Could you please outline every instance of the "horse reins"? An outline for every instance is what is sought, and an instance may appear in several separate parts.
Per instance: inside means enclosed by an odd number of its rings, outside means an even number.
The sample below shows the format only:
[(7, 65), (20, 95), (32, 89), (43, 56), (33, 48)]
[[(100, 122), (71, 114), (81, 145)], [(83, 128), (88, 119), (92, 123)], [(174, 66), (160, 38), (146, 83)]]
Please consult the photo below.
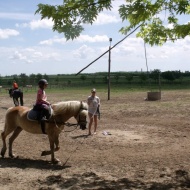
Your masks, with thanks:
[[(59, 124), (64, 125), (69, 127), (72, 126), (76, 126), (73, 130), (67, 131), (64, 130), (64, 132), (70, 132), (76, 130), (78, 126), (78, 122), (77, 124), (72, 124), (68, 122), (64, 123), (66, 122), (57, 123), (55, 119), (54, 118), (54, 122), (57, 128), (59, 128), (57, 124)], [(60, 130), (62, 131), (61, 128)]]

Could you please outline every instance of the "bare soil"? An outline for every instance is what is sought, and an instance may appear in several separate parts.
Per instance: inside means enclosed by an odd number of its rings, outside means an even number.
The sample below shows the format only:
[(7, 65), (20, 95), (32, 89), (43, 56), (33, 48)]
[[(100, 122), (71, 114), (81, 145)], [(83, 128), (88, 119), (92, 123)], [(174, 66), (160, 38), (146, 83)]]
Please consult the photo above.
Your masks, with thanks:
[[(189, 115), (190, 111), (190, 92), (185, 90), (181, 91), (163, 91), (161, 101), (145, 101), (146, 92), (128, 92), (124, 93), (116, 92), (111, 96), (111, 100), (107, 101), (107, 97), (106, 93), (101, 93), (97, 94), (101, 99), (101, 118), (98, 124), (98, 131), (96, 135), (91, 136), (87, 136), (88, 130), (83, 131), (78, 128), (70, 127), (66, 127), (65, 131), (60, 134), (60, 143), (61, 149), (56, 153), (56, 157), (61, 160), (62, 165), (52, 165), (50, 162), (50, 156), (41, 157), (41, 151), (49, 149), (49, 143), (46, 135), (33, 135), (24, 131), (19, 136), (15, 141), (13, 147), (14, 153), (19, 156), (14, 159), (8, 158), (7, 153), (5, 158), (0, 158), (0, 190), (19, 189), (25, 190), (36, 189), (43, 190), (47, 189), (51, 190), (55, 189), (80, 190), (123, 190), (127, 189), (150, 190), (181, 190), (190, 189), (190, 179), (189, 175), (190, 167), (190, 119)], [(0, 129), (3, 129), (5, 115), (7, 108), (13, 106), (12, 99), (5, 95), (1, 95), (0, 104)], [(48, 99), (53, 103), (59, 102), (63, 96), (68, 100), (73, 100), (72, 98), (85, 100), (87, 96), (73, 95), (66, 94), (64, 93), (53, 93), (48, 95)], [(31, 107), (35, 98), (34, 95), (24, 95), (25, 105)], [(104, 131), (109, 132), (110, 135), (103, 135)], [(0, 140), (0, 148), (3, 144)], [(74, 120), (69, 121), (74, 123)]]

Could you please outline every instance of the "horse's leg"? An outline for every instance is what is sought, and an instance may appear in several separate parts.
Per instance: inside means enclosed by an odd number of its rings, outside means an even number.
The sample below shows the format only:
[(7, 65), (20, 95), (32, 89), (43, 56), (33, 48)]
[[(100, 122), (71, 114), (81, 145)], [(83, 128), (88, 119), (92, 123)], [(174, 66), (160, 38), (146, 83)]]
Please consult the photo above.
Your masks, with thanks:
[(21, 92), (20, 95), (20, 105), (23, 106), (24, 105), (23, 98), (23, 92)]
[(18, 98), (17, 97), (13, 97), (13, 101), (15, 105), (15, 106), (19, 106)]
[(3, 146), (1, 150), (1, 155), (3, 158), (7, 149), (6, 142), (6, 136), (4, 130), (1, 134), (1, 137), (3, 142)]
[(59, 150), (60, 149), (59, 142), (59, 138), (60, 137), (56, 138), (55, 142), (55, 146), (56, 146), (54, 150), (54, 152)]
[(17, 96), (16, 99), (16, 106), (19, 106), (19, 100)]
[(11, 126), (6, 123), (5, 122), (4, 130), (1, 134), (1, 137), (3, 142), (3, 146), (1, 150), (1, 155), (3, 158), (7, 149), (6, 141), (6, 137), (15, 130), (15, 127)]
[(55, 137), (56, 136), (52, 137), (49, 135), (48, 134), (50, 146), (51, 156), (51, 161), (53, 164), (57, 164), (60, 163), (60, 160), (56, 158), (55, 157), (54, 150), (55, 152), (54, 148), (54, 144), (57, 144), (58, 146), (58, 141), (59, 143), (58, 138), (59, 135), (55, 135), (57, 136)]
[(53, 138), (49, 138), (50, 147), (51, 157), (51, 162), (54, 163), (55, 163), (55, 159), (54, 150), (54, 143), (52, 139)]
[(9, 139), (9, 157), (14, 158), (15, 156), (12, 152), (12, 146), (14, 141), (18, 136), (23, 129), (21, 127), (17, 127), (14, 131), (14, 132)]
[[(59, 135), (56, 139), (55, 137), (54, 145), (55, 144), (54, 152), (58, 151), (60, 149), (59, 142)], [(50, 155), (51, 154), (51, 150), (49, 151), (42, 151), (41, 157), (42, 156)], [(51, 148), (51, 147), (50, 146), (50, 148)]]
[(16, 100), (13, 96), (13, 100), (15, 107), (16, 105)]

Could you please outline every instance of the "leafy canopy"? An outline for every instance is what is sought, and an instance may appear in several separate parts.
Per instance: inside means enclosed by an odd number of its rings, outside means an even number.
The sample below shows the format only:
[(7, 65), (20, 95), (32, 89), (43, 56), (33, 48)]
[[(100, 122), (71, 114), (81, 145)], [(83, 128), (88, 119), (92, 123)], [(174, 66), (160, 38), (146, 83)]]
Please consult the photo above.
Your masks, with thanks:
[[(190, 22), (186, 23), (182, 23), (179, 21), (181, 16), (190, 15), (190, 1), (188, 0), (126, 0), (125, 3), (120, 5), (118, 10), (120, 17), (122, 21), (128, 21), (128, 26), (122, 27), (119, 31), (123, 34), (127, 35), (131, 30), (141, 25), (137, 37), (142, 37), (145, 41), (151, 45), (162, 45), (168, 40), (174, 41), (180, 38), (184, 38), (190, 34)], [(99, 13), (105, 10), (111, 11), (112, 7), (113, 0), (64, 0), (62, 5), (58, 5), (38, 4), (38, 8), (35, 12), (41, 14), (41, 19), (47, 18), (52, 20), (54, 24), (52, 30), (60, 33), (64, 33), (67, 40), (75, 38), (79, 36), (84, 29), (83, 24), (93, 24), (97, 17)]]

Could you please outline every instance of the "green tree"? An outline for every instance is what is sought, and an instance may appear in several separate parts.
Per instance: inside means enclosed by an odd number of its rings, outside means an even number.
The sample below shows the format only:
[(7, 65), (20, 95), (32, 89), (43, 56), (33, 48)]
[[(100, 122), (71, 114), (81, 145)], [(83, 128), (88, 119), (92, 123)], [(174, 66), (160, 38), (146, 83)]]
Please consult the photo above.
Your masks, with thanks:
[(15, 74), (14, 76), (13, 74), (13, 80), (14, 80), (18, 82), (19, 82), (19, 76)]
[(0, 74), (0, 85), (2, 85), (2, 78)]
[(81, 75), (80, 78), (83, 82), (87, 79), (87, 76), (85, 75)]
[(133, 74), (129, 73), (128, 72), (125, 76), (126, 79), (130, 84), (133, 79)]
[(161, 71), (158, 69), (154, 69), (156, 70), (151, 71), (149, 77), (150, 75), (150, 79), (151, 77), (154, 81), (155, 79), (155, 82), (158, 82)]
[(139, 77), (141, 81), (141, 83), (145, 82), (147, 79), (147, 74), (143, 72), (141, 72), (139, 76)]
[(36, 76), (37, 84), (39, 80), (43, 78), (42, 74), (38, 73)]
[[(190, 0), (154, 0), (156, 1), (148, 0), (126, 0), (126, 4), (121, 4), (118, 10), (122, 21), (128, 21), (127, 26), (120, 28), (120, 33), (127, 34), (135, 28), (140, 27), (137, 37), (142, 37), (146, 43), (153, 45), (161, 45), (168, 40), (176, 41), (176, 39), (183, 38), (190, 34), (190, 25), (188, 22), (182, 23), (179, 16), (190, 14)], [(41, 19), (48, 18), (53, 20), (53, 31), (57, 31), (60, 33), (64, 33), (67, 40), (75, 38), (79, 36), (84, 29), (84, 24), (93, 24), (97, 17), (99, 13), (105, 10), (112, 10), (112, 0), (76, 0), (78, 1), (70, 0), (64, 0), (62, 5), (58, 5), (38, 4), (38, 8), (36, 11), (36, 15), (38, 12), (41, 16)], [(160, 16), (164, 14), (164, 18)], [(167, 27), (170, 25), (171, 27)]]
[(120, 74), (118, 73), (114, 75), (114, 80), (115, 78), (116, 83), (118, 83), (120, 76)]
[(29, 80), (30, 84), (35, 84), (35, 80), (36, 76), (35, 74), (31, 74), (30, 76), (29, 74)]
[(103, 76), (103, 78), (102, 78), (104, 83), (108, 83), (108, 77), (107, 76)]
[(21, 84), (23, 86), (25, 86), (28, 80), (28, 76), (24, 73), (22, 73), (20, 74)]
[(176, 80), (175, 79), (175, 76), (173, 72), (174, 71), (164, 71), (166, 72), (162, 72), (162, 77), (167, 80), (172, 81)]
[(59, 84), (59, 76), (57, 75), (55, 79), (56, 84)]
[(190, 71), (185, 71), (183, 74), (184, 77), (190, 77)]
[(72, 85), (71, 84), (71, 80), (68, 80), (67, 83), (68, 86)]
[(182, 78), (182, 74), (180, 70), (178, 71), (173, 71), (173, 73), (175, 77), (175, 79), (179, 79)]
[(48, 81), (49, 81), (49, 76), (46, 74), (44, 74), (43, 77), (45, 79)]
[(12, 85), (12, 81), (10, 80), (8, 80), (7, 83), (7, 85), (10, 85), (8, 86)]

